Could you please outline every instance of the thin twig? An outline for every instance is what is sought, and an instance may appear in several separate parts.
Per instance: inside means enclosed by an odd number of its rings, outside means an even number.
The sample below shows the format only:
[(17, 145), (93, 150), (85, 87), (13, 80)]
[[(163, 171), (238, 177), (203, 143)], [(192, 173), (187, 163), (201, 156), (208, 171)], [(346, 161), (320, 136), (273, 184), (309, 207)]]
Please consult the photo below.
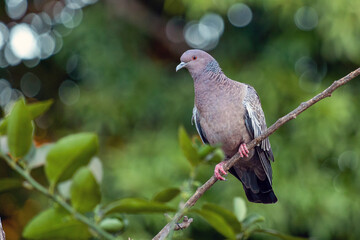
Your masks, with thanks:
[(193, 221), (193, 218), (190, 218), (190, 219), (186, 216), (184, 216), (183, 221), (183, 222), (176, 224), (174, 229), (175, 231), (182, 230), (188, 228)]
[[(330, 96), (336, 89), (345, 84), (359, 75), (360, 75), (360, 68), (359, 68), (344, 77), (334, 82), (325, 90), (309, 100), (300, 104), (297, 108), (292, 111), (279, 119), (262, 134), (247, 144), (247, 147), (249, 150), (253, 148), (257, 145), (263, 140), (275, 132), (279, 128), (287, 122), (296, 118), (300, 114), (313, 105), (323, 99)], [(212, 176), (207, 182), (197, 189), (197, 190), (188, 200), (184, 205), (176, 214), (172, 220), (152, 239), (155, 240), (162, 240), (166, 238), (172, 229), (174, 229), (175, 223), (179, 221), (186, 211), (194, 205), (197, 201), (217, 180), (215, 176)], [(224, 166), (224, 168), (227, 172), (240, 158), (239, 153), (236, 153), (232, 158), (228, 160)]]
[(3, 158), (12, 169), (18, 173), (32, 186), (38, 191), (60, 205), (61, 206), (67, 211), (71, 214), (72, 214), (74, 218), (85, 224), (90, 228), (96, 232), (101, 239), (111, 240), (115, 240), (116, 238), (102, 229), (83, 215), (79, 213), (67, 203), (63, 200), (56, 194), (52, 193), (40, 184), (27, 172), (18, 165), (8, 156), (0, 152), (0, 158)]

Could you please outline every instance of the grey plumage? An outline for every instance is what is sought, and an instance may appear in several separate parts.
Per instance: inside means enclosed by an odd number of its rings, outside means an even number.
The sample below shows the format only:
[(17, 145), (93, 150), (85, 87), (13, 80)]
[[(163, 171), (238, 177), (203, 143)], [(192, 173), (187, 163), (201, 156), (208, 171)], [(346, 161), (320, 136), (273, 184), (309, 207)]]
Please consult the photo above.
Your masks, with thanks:
[[(204, 51), (198, 50), (188, 50), (181, 57), (181, 63), (176, 70), (184, 67), (188, 69), (194, 81), (195, 96), (195, 100), (193, 112), (193, 121), (195, 122), (196, 128), (203, 142), (208, 143), (212, 145), (221, 143), (222, 147), (227, 159), (231, 158), (239, 149), (240, 144), (249, 142), (267, 129), (265, 118), (261, 105), (260, 100), (254, 88), (249, 85), (232, 80), (226, 77), (216, 60)], [(272, 189), (272, 172), (270, 161), (274, 160), (269, 140), (267, 137), (260, 144), (250, 151), (248, 157), (244, 157), (228, 171), (242, 182), (244, 189), (249, 201), (267, 203), (275, 203), (277, 199)]]

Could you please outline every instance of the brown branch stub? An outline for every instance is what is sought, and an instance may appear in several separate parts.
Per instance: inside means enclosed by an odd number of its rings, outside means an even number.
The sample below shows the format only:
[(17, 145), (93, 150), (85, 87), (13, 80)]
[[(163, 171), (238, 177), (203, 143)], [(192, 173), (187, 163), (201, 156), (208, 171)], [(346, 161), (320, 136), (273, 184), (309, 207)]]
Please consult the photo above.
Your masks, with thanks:
[[(247, 144), (247, 148), (250, 150), (263, 140), (272, 134), (283, 125), (287, 122), (296, 118), (300, 114), (316, 103), (325, 98), (330, 96), (336, 89), (345, 84), (356, 77), (360, 75), (360, 68), (359, 68), (344, 77), (338, 80), (333, 82), (329, 87), (322, 92), (307, 101), (302, 103), (295, 109), (286, 115), (280, 118), (272, 125), (262, 134)], [(185, 204), (183, 208), (177, 213), (170, 223), (167, 224), (152, 240), (161, 240), (166, 238), (172, 228), (171, 228), (175, 223), (179, 221), (185, 212), (196, 203), (199, 198), (218, 180), (213, 175), (207, 182), (197, 189), (197, 190), (189, 199)], [(232, 158), (228, 160), (224, 166), (224, 168), (227, 172), (240, 158), (239, 153), (236, 153)]]
[(178, 223), (176, 224), (174, 229), (175, 231), (182, 230), (188, 228), (193, 221), (193, 218), (190, 218), (190, 219), (186, 216), (184, 216), (183, 221), (184, 222)]

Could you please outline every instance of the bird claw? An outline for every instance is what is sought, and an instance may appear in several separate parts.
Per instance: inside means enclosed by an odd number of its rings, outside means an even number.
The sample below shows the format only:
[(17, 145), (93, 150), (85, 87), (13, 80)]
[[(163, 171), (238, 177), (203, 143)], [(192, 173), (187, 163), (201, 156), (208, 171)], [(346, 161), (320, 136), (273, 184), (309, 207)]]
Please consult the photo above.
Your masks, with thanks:
[(248, 157), (249, 155), (248, 156), (249, 150), (247, 148), (246, 144), (244, 143), (243, 142), (240, 146), (238, 151), (240, 155), (240, 157)]
[(226, 180), (223, 176), (222, 178), (222, 175), (226, 175), (228, 173), (224, 170), (223, 165), (224, 167), (224, 162), (222, 162), (218, 163), (215, 167), (214, 172), (215, 177), (219, 180), (225, 181)]

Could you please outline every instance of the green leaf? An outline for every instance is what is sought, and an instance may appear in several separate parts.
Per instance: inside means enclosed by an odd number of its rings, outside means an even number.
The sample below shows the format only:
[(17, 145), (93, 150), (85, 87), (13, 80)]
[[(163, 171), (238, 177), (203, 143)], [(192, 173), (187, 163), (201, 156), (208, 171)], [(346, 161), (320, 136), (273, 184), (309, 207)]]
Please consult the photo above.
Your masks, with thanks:
[(179, 129), (179, 140), (180, 146), (185, 156), (192, 166), (197, 166), (200, 162), (200, 160), (197, 151), (192, 144), (192, 142), (185, 130), (182, 126)]
[(127, 199), (122, 199), (111, 203), (106, 206), (104, 210), (105, 214), (116, 213), (114, 212), (121, 213), (128, 213), (132, 214), (145, 213), (155, 213), (174, 212), (176, 209), (173, 208), (168, 206), (163, 203), (153, 201), (149, 201), (144, 199), (134, 198), (125, 198)]
[(257, 223), (263, 222), (265, 219), (264, 217), (258, 214), (254, 213), (255, 214), (252, 214), (248, 216), (244, 219), (243, 224), (244, 228), (248, 228), (253, 225)]
[(234, 201), (234, 212), (238, 220), (238, 221), (242, 222), (245, 219), (247, 210), (246, 207), (245, 201), (240, 197), (235, 197), (233, 203)]
[(180, 194), (180, 189), (178, 188), (168, 188), (158, 193), (154, 196), (152, 200), (157, 202), (161, 202), (165, 203), (170, 201)]
[(70, 191), (71, 193), (71, 202), (73, 207), (81, 213), (88, 212), (94, 209), (96, 205), (100, 203), (101, 197), (100, 188), (95, 178), (90, 170), (86, 167), (82, 167), (74, 175)]
[(4, 118), (0, 120), (0, 136), (3, 135), (7, 134), (6, 133), (7, 127), (7, 118)]
[[(31, 120), (33, 120), (49, 109), (52, 104), (53, 104), (53, 100), (50, 99), (45, 101), (33, 103), (26, 106), (30, 114)], [(6, 117), (0, 121), (0, 135), (5, 135), (7, 131), (8, 120), (8, 116)]]
[(217, 147), (214, 147), (208, 144), (205, 144), (201, 146), (200, 147), (198, 151), (198, 154), (201, 159), (203, 159), (209, 154), (213, 152), (216, 148)]
[(51, 106), (53, 104), (53, 100), (51, 99), (49, 100), (43, 101), (30, 104), (27, 105), (27, 107), (30, 113), (32, 119), (34, 119), (38, 117), (48, 110)]
[(12, 178), (4, 178), (0, 179), (0, 193), (6, 191), (11, 190), (13, 189), (22, 187), (22, 181), (20, 179)]
[(220, 161), (224, 160), (225, 156), (223, 151), (221, 150), (223, 149), (218, 148), (213, 151), (213, 152), (206, 156), (205, 161), (208, 163), (212, 164), (222, 162)]
[(75, 219), (64, 210), (60, 208), (51, 208), (42, 212), (36, 216), (28, 223), (23, 232), (24, 238), (37, 239), (90, 239), (91, 235), (88, 230), (88, 227)]
[(70, 135), (61, 139), (52, 147), (48, 153), (46, 160), (45, 168), (45, 172), (50, 183), (52, 187), (56, 185), (57, 182), (66, 180), (72, 177), (75, 171), (80, 167), (88, 164), (92, 157), (97, 153), (98, 147), (98, 139), (96, 134), (90, 133), (80, 133), (76, 134)]
[(106, 218), (100, 222), (99, 226), (106, 231), (112, 233), (116, 233), (124, 229), (124, 223), (120, 220), (117, 218)]
[(214, 229), (229, 239), (235, 239), (236, 237), (234, 232), (232, 228), (222, 216), (212, 211), (207, 210), (203, 209), (194, 209), (196, 210), (191, 210), (191, 211), (196, 213), (206, 220)]
[(230, 211), (222, 207), (215, 204), (209, 203), (205, 203), (202, 207), (203, 210), (206, 210), (211, 211), (221, 216), (231, 227), (235, 233), (237, 233), (241, 232), (242, 229), (241, 222), (239, 222), (236, 216)]
[(194, 135), (192, 138), (192, 141), (195, 148), (198, 149), (202, 146), (204, 145), (201, 139), (198, 135)]
[(281, 239), (286, 240), (304, 240), (309, 238), (304, 238), (292, 236), (285, 234), (279, 232), (274, 230), (268, 229), (258, 229), (253, 232), (263, 233), (272, 236), (274, 236)]
[(25, 105), (24, 99), (20, 99), (15, 103), (11, 112), (8, 118), (7, 130), (9, 151), (13, 158), (18, 158), (23, 157), (30, 149), (32, 142), (34, 127), (31, 119), (31, 115)]

